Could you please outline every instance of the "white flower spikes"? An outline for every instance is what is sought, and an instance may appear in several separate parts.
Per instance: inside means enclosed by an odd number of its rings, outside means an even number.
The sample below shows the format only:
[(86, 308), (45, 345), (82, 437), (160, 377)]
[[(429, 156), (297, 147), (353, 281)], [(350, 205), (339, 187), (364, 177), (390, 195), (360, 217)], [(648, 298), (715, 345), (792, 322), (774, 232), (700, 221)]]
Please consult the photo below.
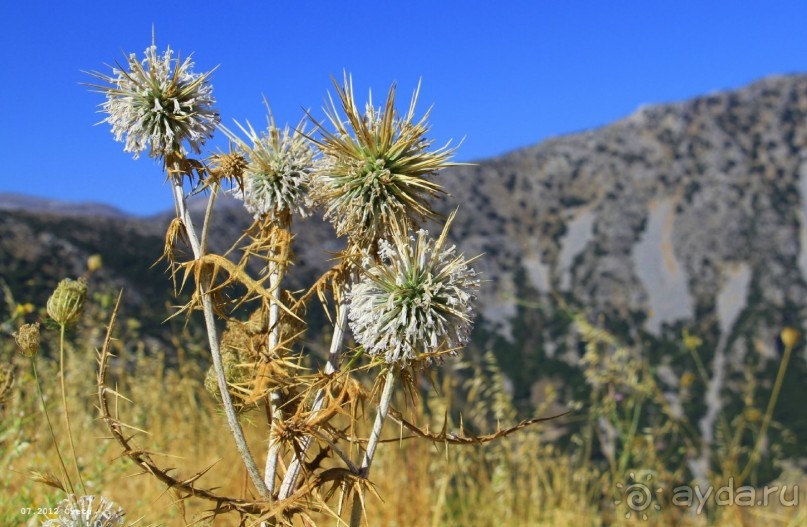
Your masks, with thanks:
[(141, 62), (134, 53), (127, 57), (128, 72), (121, 68), (113, 68), (111, 75), (91, 71), (93, 76), (109, 84), (105, 86), (93, 85), (108, 98), (101, 106), (101, 111), (107, 115), (103, 122), (109, 123), (116, 140), (125, 142), (124, 151), (133, 153), (135, 158), (148, 149), (150, 157), (161, 158), (171, 154), (184, 154), (183, 143), (187, 143), (195, 153), (199, 153), (201, 145), (211, 137), (219, 120), (218, 114), (213, 108), (212, 86), (208, 81), (212, 71), (202, 74), (193, 73), (190, 57), (181, 61), (173, 58), (173, 52), (169, 47), (161, 57), (157, 52), (155, 44), (145, 49), (145, 57)]
[(462, 254), (457, 256), (455, 246), (445, 247), (447, 231), (453, 218), (452, 214), (438, 240), (429, 239), (427, 231), (419, 230), (415, 239), (396, 232), (391, 243), (383, 240), (379, 243), (379, 263), (366, 269), (363, 279), (352, 287), (348, 294), (350, 305), (348, 315), (355, 339), (371, 355), (383, 354), (386, 363), (406, 366), (413, 362), (424, 360), (428, 363), (434, 355), (455, 350), (468, 342), (471, 326), (472, 301), (479, 286), (476, 274)]
[(235, 142), (247, 158), (248, 163), (243, 175), (243, 191), (237, 190), (233, 193), (236, 198), (243, 200), (245, 208), (257, 218), (265, 215), (276, 221), (283, 213), (298, 213), (302, 218), (309, 214), (306, 196), (314, 165), (314, 151), (309, 141), (304, 134), (302, 122), (293, 132), (287, 125), (282, 131), (276, 126), (270, 110), (268, 131), (260, 135), (247, 122), (247, 128), (238, 125), (247, 136), (251, 146), (223, 126), (221, 128), (231, 141)]

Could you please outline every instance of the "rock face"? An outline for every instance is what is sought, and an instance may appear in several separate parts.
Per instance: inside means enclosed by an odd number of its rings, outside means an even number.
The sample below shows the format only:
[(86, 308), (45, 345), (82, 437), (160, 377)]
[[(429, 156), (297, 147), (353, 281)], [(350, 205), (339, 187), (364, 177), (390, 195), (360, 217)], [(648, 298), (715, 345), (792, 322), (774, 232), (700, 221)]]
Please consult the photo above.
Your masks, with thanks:
[[(502, 334), (509, 335), (508, 319), (514, 314), (512, 303), (503, 300), (518, 293), (514, 269), (523, 266), (530, 286), (541, 292), (566, 291), (594, 312), (644, 320), (642, 328), (659, 336), (663, 325), (692, 319), (695, 313), (714, 312), (717, 297), (731, 281), (736, 265), (746, 265), (752, 282), (765, 303), (782, 308), (803, 304), (807, 263), (804, 222), (807, 163), (807, 78), (800, 76), (770, 78), (738, 91), (721, 93), (681, 103), (643, 108), (625, 119), (604, 128), (559, 138), (469, 167), (461, 167), (444, 177), (453, 202), (462, 203), (454, 234), (466, 253), (485, 252), (484, 271), (493, 284), (482, 303), (484, 315)], [(744, 307), (747, 298), (735, 299)]]
[[(642, 345), (653, 363), (662, 366), (671, 390), (686, 367), (674, 357), (658, 355), (663, 342), (679, 341), (684, 328), (704, 337), (702, 357), (710, 378), (702, 387), (704, 406), (695, 409), (707, 440), (720, 407), (736, 399), (745, 370), (775, 371), (779, 330), (786, 325), (804, 329), (807, 289), (807, 75), (768, 78), (740, 90), (715, 94), (679, 103), (645, 107), (611, 126), (554, 139), (470, 166), (459, 166), (438, 176), (451, 197), (438, 204), (446, 214), (461, 205), (451, 235), (465, 255), (486, 254), (475, 264), (485, 279), (480, 297), (477, 345), (495, 347), (518, 396), (527, 399), (539, 382), (574, 385), (561, 377), (579, 362), (579, 341), (556, 316), (561, 302), (608, 324), (628, 341)], [(97, 208), (89, 216), (106, 215), (103, 223), (50, 204), (39, 208), (11, 195), (0, 201), (0, 273), (23, 299), (26, 276), (51, 273), (53, 282), (78, 270), (91, 252), (117, 254), (105, 268), (111, 281), (157, 280), (153, 277), (132, 278), (131, 269), (148, 266), (159, 257), (166, 218), (127, 219)], [(299, 271), (306, 277), (324, 269), (330, 252), (340, 248), (323, 222), (309, 219), (294, 239)], [(217, 247), (234, 238), (251, 220), (238, 204), (224, 199), (213, 238)], [(776, 416), (801, 416), (797, 401), (807, 394), (797, 381)], [(790, 369), (789, 378), (801, 378), (805, 362), (801, 356)], [(150, 294), (154, 284), (132, 287)], [(102, 227), (114, 224), (120, 236)]]

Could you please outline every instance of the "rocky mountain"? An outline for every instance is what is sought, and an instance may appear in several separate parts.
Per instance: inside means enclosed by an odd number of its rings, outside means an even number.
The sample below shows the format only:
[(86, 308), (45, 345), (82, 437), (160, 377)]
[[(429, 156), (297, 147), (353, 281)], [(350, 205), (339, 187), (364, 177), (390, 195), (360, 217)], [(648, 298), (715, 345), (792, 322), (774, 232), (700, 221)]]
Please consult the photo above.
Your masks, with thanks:
[(86, 216), (123, 219), (127, 217), (126, 213), (112, 206), (92, 202), (76, 203), (70, 203), (57, 200), (47, 199), (15, 193), (0, 193), (0, 211), (7, 211), (26, 210), (63, 216)]
[(469, 167), (461, 167), (444, 179), (454, 198), (468, 214), (460, 214), (457, 236), (466, 252), (485, 252), (484, 264), (495, 283), (482, 305), (487, 319), (498, 322), (506, 335), (515, 304), (506, 299), (520, 291), (513, 279), (519, 266), (526, 272), (528, 285), (543, 293), (566, 291), (593, 310), (636, 320), (648, 332), (659, 335), (666, 325), (709, 313), (718, 317), (722, 333), (730, 331), (735, 313), (744, 309), (749, 290), (758, 290), (762, 301), (782, 309), (803, 303), (807, 257), (806, 208), (801, 196), (807, 195), (807, 77), (795, 76), (768, 79), (737, 91), (720, 93), (677, 104), (646, 107), (608, 127), (559, 138)]
[[(446, 213), (461, 205), (451, 236), (467, 255), (485, 254), (476, 264), (486, 280), (481, 292), (475, 345), (495, 349), (519, 399), (540, 399), (539, 387), (545, 380), (565, 387), (567, 397), (574, 398), (576, 383), (568, 380), (581, 355), (579, 338), (569, 331), (566, 309), (581, 311), (645, 350), (672, 390), (689, 366), (667, 351), (686, 330), (703, 338), (703, 359), (711, 379), (701, 387), (706, 396), (700, 411), (702, 429), (708, 431), (720, 406), (730, 403), (750, 365), (758, 371), (775, 371), (780, 351), (777, 335), (784, 325), (803, 329), (807, 300), (807, 75), (772, 77), (738, 90), (722, 92), (678, 103), (643, 107), (624, 119), (599, 129), (561, 137), (472, 165), (453, 168), (438, 177), (451, 196), (438, 205)], [(101, 251), (106, 262), (103, 272), (111, 283), (128, 286), (135, 303), (165, 299), (163, 271), (146, 269), (162, 252), (162, 234), (169, 217), (131, 218), (101, 207), (84, 210), (18, 196), (0, 195), (0, 274), (19, 298), (41, 295), (61, 277), (80, 274), (87, 256)], [(305, 222), (294, 239), (299, 271), (309, 277), (325, 267), (330, 251), (339, 250), (328, 226), (316, 219)], [(804, 353), (793, 364), (776, 418), (801, 420), (798, 401), (807, 394), (796, 379), (805, 372)], [(222, 200), (213, 241), (220, 247), (250, 221), (234, 200)], [(25, 290), (34, 277), (48, 277), (38, 291)], [(797, 429), (807, 438), (807, 425)]]

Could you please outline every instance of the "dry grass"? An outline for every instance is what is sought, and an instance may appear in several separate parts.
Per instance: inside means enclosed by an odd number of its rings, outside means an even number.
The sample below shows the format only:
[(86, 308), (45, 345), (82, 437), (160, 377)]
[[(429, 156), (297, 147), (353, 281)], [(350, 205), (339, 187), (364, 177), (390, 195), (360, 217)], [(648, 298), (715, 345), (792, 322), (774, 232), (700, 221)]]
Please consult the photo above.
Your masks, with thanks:
[[(637, 518), (624, 519), (625, 508), (613, 504), (611, 492), (618, 482), (581, 457), (573, 445), (561, 450), (537, 430), (527, 430), (490, 445), (447, 448), (422, 441), (389, 442), (380, 451), (373, 480), (383, 501), (369, 496), (367, 513), (372, 525), (398, 526), (583, 525), (637, 525)], [(139, 446), (165, 455), (156, 457), (164, 467), (180, 467), (174, 475), (191, 475), (213, 464), (201, 481), (204, 487), (217, 486), (222, 494), (247, 497), (249, 485), (220, 409), (203, 387), (204, 371), (195, 360), (186, 360), (177, 368), (164, 368), (163, 356), (139, 353), (126, 370), (118, 367), (117, 388), (134, 403), (118, 399), (117, 410), (122, 420), (150, 433), (138, 437)], [(175, 501), (174, 494), (148, 475), (137, 475), (139, 469), (121, 457), (117, 445), (110, 440), (94, 406), (95, 362), (92, 350), (85, 345), (69, 348), (67, 380), (71, 413), (80, 464), (88, 492), (105, 495), (126, 509), (128, 522), (141, 518), (137, 525), (187, 526), (210, 504), (200, 500)], [(20, 512), (21, 508), (52, 506), (62, 498), (62, 492), (32, 480), (32, 471), (58, 474), (58, 460), (38, 402), (28, 360), (18, 355), (15, 359), (17, 378), (11, 397), (2, 409), (3, 432), (0, 436), (0, 460), (11, 478), (0, 484), (0, 517), (5, 525), (37, 525), (46, 517)], [(804, 507), (784, 508), (741, 507), (723, 508), (710, 516), (693, 514), (671, 506), (650, 514), (644, 525), (675, 526), (720, 525), (803, 525), (807, 518)], [(62, 452), (68, 452), (60, 414), (57, 364), (41, 355), (37, 360), (51, 417)], [(491, 390), (499, 389), (495, 368), (486, 381), (471, 391), (468, 409), (506, 416), (512, 410), (504, 394), (491, 398)], [(265, 431), (246, 414), (243, 419), (247, 436), (255, 453), (265, 452)], [(440, 414), (444, 403), (440, 397), (426, 397), (415, 414)], [(239, 525), (236, 515), (218, 516), (214, 525)], [(337, 521), (321, 513), (317, 524), (335, 525)], [(384, 436), (393, 439), (398, 432), (391, 425)]]

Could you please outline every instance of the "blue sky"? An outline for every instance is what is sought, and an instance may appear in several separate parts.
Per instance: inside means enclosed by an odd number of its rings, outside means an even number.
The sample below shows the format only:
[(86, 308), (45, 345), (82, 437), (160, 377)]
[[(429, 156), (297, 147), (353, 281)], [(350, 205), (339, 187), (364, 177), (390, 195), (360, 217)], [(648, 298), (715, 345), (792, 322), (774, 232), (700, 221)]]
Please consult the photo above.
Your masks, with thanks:
[[(160, 50), (169, 45), (184, 55), (193, 52), (198, 72), (220, 65), (212, 81), (223, 123), (250, 120), (257, 128), (265, 124), (262, 96), (266, 96), (279, 122), (297, 123), (305, 106), (318, 118), (333, 75), (340, 76), (344, 69), (353, 75), (358, 96), (373, 88), (378, 103), (393, 80), (398, 82), (402, 105), (422, 76), (421, 111), (433, 105), (431, 136), (439, 143), (465, 138), (456, 158), (464, 162), (488, 158), (554, 136), (600, 126), (629, 114), (642, 104), (676, 101), (718, 90), (740, 87), (767, 75), (807, 71), (807, 2), (691, 1), (441, 2), (437, 1), (355, 2), (229, 1), (48, 2), (5, 2), (0, 19), (0, 95), (3, 101), (0, 141), (5, 151), (0, 190), (73, 201), (100, 201), (137, 214), (150, 214), (171, 207), (170, 193), (157, 164), (146, 156), (134, 161), (113, 138), (96, 109), (103, 97), (79, 84), (91, 80), (80, 71), (98, 69), (123, 59), (122, 51), (141, 53), (150, 42), (153, 24)], [(211, 148), (227, 148), (220, 138), (210, 143)]]

